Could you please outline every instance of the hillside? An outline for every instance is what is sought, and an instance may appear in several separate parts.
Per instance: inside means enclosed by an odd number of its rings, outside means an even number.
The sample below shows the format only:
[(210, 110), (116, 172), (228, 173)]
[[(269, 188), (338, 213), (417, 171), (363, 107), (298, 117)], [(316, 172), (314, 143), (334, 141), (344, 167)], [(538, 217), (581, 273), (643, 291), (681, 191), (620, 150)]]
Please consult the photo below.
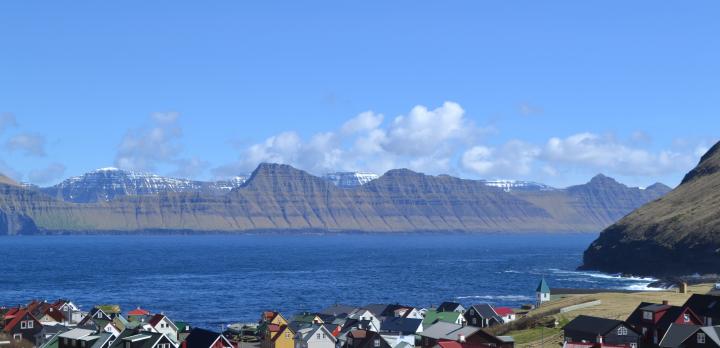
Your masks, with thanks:
[(638, 209), (602, 232), (598, 239), (594, 241), (584, 254), (584, 268), (612, 272), (623, 272), (647, 275), (682, 275), (698, 273), (717, 273), (720, 266), (720, 142), (703, 156), (698, 166), (688, 173), (680, 185), (662, 198)]
[(118, 195), (108, 200), (99, 195), (86, 196), (92, 203), (68, 202), (37, 190), (1, 184), (0, 209), (5, 217), (0, 228), (0, 234), (62, 233), (163, 232), (321, 231), (336, 232), (358, 231), (363, 232), (595, 232), (612, 223), (615, 219), (664, 193), (661, 186), (651, 190), (629, 188), (610, 179), (596, 178), (587, 184), (560, 190), (520, 190), (507, 192), (501, 188), (488, 186), (482, 181), (460, 179), (444, 175), (430, 176), (404, 169), (392, 170), (377, 179), (352, 188), (341, 188), (329, 181), (286, 165), (261, 164), (243, 184), (222, 195), (199, 192), (171, 192), (159, 190), (150, 194)]

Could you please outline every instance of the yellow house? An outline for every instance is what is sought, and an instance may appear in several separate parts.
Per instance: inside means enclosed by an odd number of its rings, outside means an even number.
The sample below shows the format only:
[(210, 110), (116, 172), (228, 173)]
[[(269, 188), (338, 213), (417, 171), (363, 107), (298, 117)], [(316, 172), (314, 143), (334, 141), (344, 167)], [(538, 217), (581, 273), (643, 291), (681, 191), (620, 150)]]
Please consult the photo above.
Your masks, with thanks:
[(272, 337), (271, 342), (271, 346), (268, 348), (294, 348), (294, 337), (295, 333), (286, 325), (281, 325), (277, 333)]

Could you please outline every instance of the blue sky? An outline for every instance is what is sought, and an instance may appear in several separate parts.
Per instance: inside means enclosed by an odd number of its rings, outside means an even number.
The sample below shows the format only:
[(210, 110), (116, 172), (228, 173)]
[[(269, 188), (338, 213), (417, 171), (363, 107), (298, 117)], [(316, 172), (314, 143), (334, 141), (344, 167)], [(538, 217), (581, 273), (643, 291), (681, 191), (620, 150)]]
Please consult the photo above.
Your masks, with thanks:
[(674, 186), (718, 137), (720, 126), (717, 102), (720, 98), (720, 26), (717, 2), (595, 1), (453, 1), (431, 2), (406, 1), (202, 2), (152, 1), (0, 1), (0, 171), (19, 179), (45, 185), (100, 167), (112, 166), (208, 180), (251, 171), (261, 161), (285, 162), (318, 174), (330, 170), (382, 171), (400, 166), (432, 174), (447, 173), (468, 178), (509, 178), (535, 180), (561, 186), (583, 183), (599, 171), (632, 185), (648, 185), (658, 180)]

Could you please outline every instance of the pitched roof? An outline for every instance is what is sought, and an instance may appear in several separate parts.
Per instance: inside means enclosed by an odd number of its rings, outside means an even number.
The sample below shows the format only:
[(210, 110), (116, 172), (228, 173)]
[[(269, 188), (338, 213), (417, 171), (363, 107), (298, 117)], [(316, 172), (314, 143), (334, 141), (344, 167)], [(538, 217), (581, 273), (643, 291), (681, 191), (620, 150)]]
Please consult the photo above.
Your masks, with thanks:
[(540, 282), (536, 290), (536, 292), (545, 293), (550, 293), (550, 289), (544, 277), (543, 277)]
[(384, 320), (381, 324), (380, 330), (388, 332), (399, 332), (405, 335), (415, 334), (419, 328), (422, 324), (422, 319), (415, 319), (399, 317), (391, 317)]
[(442, 348), (487, 348), (490, 346), (481, 345), (466, 343), (461, 343), (455, 340), (441, 340), (436, 343)]
[(440, 304), (437, 309), (438, 312), (451, 312), (457, 310), (460, 306), (461, 308), (461, 304), (456, 302), (447, 302), (447, 301)]
[(454, 312), (450, 311), (446, 312), (439, 312), (435, 310), (429, 310), (425, 313), (425, 317), (423, 320), (423, 325), (429, 325), (439, 321), (451, 323), (455, 323), (462, 314), (458, 312)]
[(17, 324), (21, 321), (22, 321), (26, 314), (36, 321), (38, 320), (30, 313), (25, 309), (20, 309), (14, 314), (13, 318), (3, 329), (3, 331), (7, 332), (11, 332)]
[(94, 330), (83, 329), (79, 328), (76, 328), (60, 334), (59, 337), (62, 338), (74, 339), (75, 340), (83, 338), (87, 336), (93, 335), (95, 332)]
[(63, 313), (59, 310), (54, 307), (50, 306), (52, 307), (48, 307), (44, 312), (43, 315), (47, 315), (54, 319), (54, 320), (58, 322), (62, 322), (65, 321), (65, 317)]
[(502, 324), (502, 319), (495, 309), (491, 305), (486, 303), (476, 304), (470, 307), (480, 316), (485, 319), (494, 319)]
[(389, 305), (387, 304), (371, 304), (361, 307), (361, 309), (365, 309), (371, 312), (374, 316), (378, 317), (382, 316), (384, 312), (385, 312)]
[[(676, 321), (680, 315), (684, 312), (685, 307), (649, 303), (647, 302), (641, 302), (638, 306), (629, 316), (626, 321), (629, 324), (636, 327), (644, 321), (643, 316), (643, 311), (649, 311), (655, 313), (663, 311), (665, 312), (657, 322), (656, 327), (660, 328), (662, 331), (666, 331), (674, 321)], [(700, 320), (690, 307), (687, 309), (688, 313), (699, 321)]]
[(319, 312), (321, 314), (336, 316), (349, 314), (355, 310), (357, 308), (352, 306), (339, 304), (335, 304), (331, 306), (324, 309)]
[(128, 315), (131, 316), (137, 316), (150, 315), (150, 312), (139, 307), (137, 307), (137, 308), (128, 312)]
[(698, 315), (706, 317), (711, 317), (715, 318), (720, 317), (720, 296), (711, 295), (703, 294), (693, 294), (685, 303), (682, 307), (689, 307)]
[(610, 319), (581, 315), (571, 321), (563, 327), (563, 330), (571, 330), (580, 332), (604, 335), (611, 330), (620, 325), (624, 324), (624, 322), (619, 320)]
[(658, 345), (661, 347), (674, 348), (678, 347), (686, 340), (696, 332), (700, 329), (700, 326), (694, 325), (685, 325), (671, 324), (669, 328)]
[[(199, 328), (195, 328), (191, 330), (189, 335), (184, 342), (184, 348), (209, 348), (219, 339), (227, 341), (225, 337), (219, 333)], [(231, 346), (230, 342), (228, 340), (227, 344)]]
[(419, 333), (420, 336), (428, 337), (434, 339), (439, 339), (456, 340), (460, 335), (468, 337), (476, 333), (482, 329), (470, 326), (464, 326), (456, 324), (444, 322), (438, 322), (427, 327), (424, 327), (423, 332)]
[(514, 312), (511, 308), (507, 307), (495, 307), (494, 309), (497, 314), (501, 316), (505, 316), (509, 315), (514, 314)]

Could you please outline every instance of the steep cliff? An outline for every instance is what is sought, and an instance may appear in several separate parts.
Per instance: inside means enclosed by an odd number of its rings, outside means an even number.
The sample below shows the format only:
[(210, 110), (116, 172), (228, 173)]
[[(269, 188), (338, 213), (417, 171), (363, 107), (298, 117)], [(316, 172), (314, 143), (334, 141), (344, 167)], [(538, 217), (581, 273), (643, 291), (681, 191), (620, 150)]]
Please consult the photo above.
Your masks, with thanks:
[(595, 232), (612, 223), (613, 219), (662, 194), (661, 190), (643, 190), (626, 187), (606, 178), (563, 190), (522, 190), (507, 192), (501, 188), (487, 186), (484, 182), (445, 176), (430, 176), (404, 169), (390, 171), (377, 179), (353, 188), (341, 188), (328, 181), (286, 165), (261, 164), (243, 184), (224, 195), (160, 190), (151, 194), (115, 195), (113, 199), (81, 204), (63, 201), (34, 189), (11, 185), (0, 195), (0, 211), (17, 219), (29, 219), (33, 226), (0, 233), (54, 233), (170, 231), (216, 232), (267, 231), (349, 231), (384, 232)]
[(624, 272), (648, 275), (682, 275), (698, 273), (717, 273), (720, 268), (720, 142), (703, 156), (698, 166), (688, 173), (678, 187), (663, 197), (640, 208), (603, 231), (597, 240), (592, 243), (585, 253), (583, 268), (614, 272)]

